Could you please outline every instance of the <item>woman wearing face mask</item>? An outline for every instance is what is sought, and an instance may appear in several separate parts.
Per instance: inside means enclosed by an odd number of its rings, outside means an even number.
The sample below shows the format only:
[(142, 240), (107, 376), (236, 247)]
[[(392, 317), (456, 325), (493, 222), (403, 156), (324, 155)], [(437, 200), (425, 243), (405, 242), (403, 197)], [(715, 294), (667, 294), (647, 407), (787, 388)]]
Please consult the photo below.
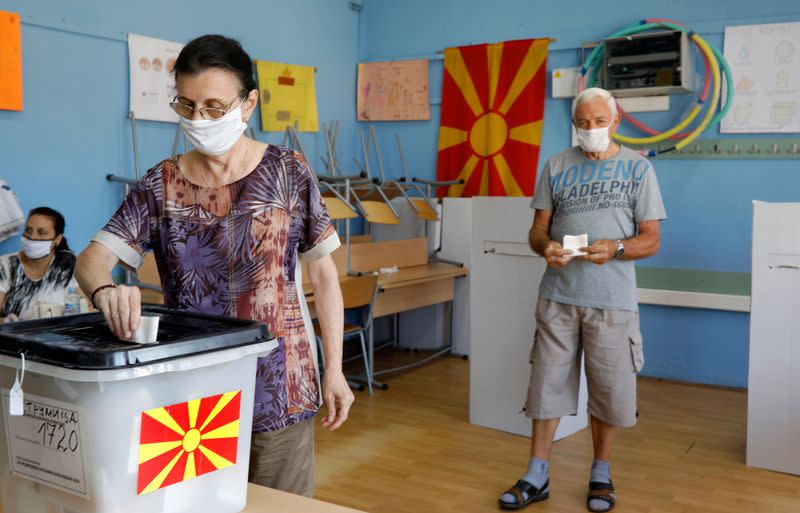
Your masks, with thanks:
[(31, 211), (27, 219), (22, 240), (22, 250), (18, 253), (6, 255), (0, 257), (0, 317), (3, 322), (10, 322), (38, 318), (37, 303), (63, 305), (70, 288), (78, 286), (73, 276), (76, 258), (70, 250), (64, 235), (65, 221), (61, 213), (46, 207), (40, 207)]
[[(341, 371), (343, 308), (336, 267), (330, 255), (340, 244), (309, 167), (300, 155), (286, 147), (266, 145), (243, 134), (259, 100), (251, 60), (236, 40), (210, 34), (187, 43), (174, 64), (177, 93), (171, 105), (179, 116), (181, 128), (195, 149), (167, 159), (153, 167), (132, 189), (119, 209), (78, 259), (76, 276), (117, 337), (129, 339), (140, 323), (140, 289), (112, 284), (111, 271), (118, 261), (137, 269), (145, 252), (154, 251), (167, 306), (179, 310), (261, 320), (278, 339), (280, 347), (258, 362), (250, 467), (250, 481), (309, 497), (313, 493), (314, 419), (323, 396), (328, 410), (321, 424), (334, 430), (346, 420), (353, 396)], [(299, 256), (307, 262), (322, 332), (326, 369), (321, 391), (317, 378), (314, 336), (303, 294)]]

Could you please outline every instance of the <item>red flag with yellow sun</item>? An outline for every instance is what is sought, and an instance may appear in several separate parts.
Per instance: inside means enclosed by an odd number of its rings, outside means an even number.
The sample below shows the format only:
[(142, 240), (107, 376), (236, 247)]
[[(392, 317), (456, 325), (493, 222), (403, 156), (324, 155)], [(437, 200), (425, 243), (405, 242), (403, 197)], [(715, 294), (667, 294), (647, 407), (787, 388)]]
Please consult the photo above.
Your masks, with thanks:
[(236, 391), (145, 411), (141, 417), (141, 426), (137, 494), (141, 495), (236, 464), (239, 430), (241, 391)]
[(447, 196), (533, 196), (541, 138), (545, 96), (546, 58), (549, 39), (532, 39), (445, 49), (443, 88), (437, 162), (437, 175), (439, 180), (465, 180), (464, 185), (450, 186)]

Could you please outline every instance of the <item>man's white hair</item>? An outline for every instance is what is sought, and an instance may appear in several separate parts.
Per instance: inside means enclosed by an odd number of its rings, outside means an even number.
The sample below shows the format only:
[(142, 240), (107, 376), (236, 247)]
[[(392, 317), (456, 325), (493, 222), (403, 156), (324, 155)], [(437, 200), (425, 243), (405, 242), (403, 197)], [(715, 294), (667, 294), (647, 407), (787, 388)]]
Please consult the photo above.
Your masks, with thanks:
[(574, 98), (572, 105), (572, 116), (574, 120), (576, 108), (582, 103), (594, 100), (599, 98), (605, 100), (610, 110), (613, 119), (617, 117), (617, 108), (615, 99), (609, 92), (601, 88), (593, 87), (584, 90)]

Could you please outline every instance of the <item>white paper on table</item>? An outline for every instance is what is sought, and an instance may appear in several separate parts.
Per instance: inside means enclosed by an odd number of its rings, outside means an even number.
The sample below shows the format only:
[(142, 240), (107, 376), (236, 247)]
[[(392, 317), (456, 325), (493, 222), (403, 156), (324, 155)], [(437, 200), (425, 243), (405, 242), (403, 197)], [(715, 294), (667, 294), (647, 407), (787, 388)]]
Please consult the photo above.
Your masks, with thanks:
[(583, 234), (579, 235), (564, 235), (563, 239), (562, 248), (565, 250), (571, 250), (572, 252), (571, 256), (578, 256), (587, 255), (587, 253), (580, 251), (580, 248), (587, 247), (588, 245), (588, 234)]

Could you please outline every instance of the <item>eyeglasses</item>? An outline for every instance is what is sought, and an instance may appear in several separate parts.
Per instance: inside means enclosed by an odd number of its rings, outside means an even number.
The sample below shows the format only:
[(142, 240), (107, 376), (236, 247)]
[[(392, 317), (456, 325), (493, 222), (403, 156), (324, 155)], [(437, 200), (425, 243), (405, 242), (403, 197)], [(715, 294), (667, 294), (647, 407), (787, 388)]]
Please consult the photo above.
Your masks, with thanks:
[(194, 111), (199, 111), (202, 118), (207, 120), (218, 119), (222, 117), (230, 111), (236, 101), (241, 99), (243, 100), (246, 95), (247, 91), (243, 89), (233, 101), (224, 108), (212, 107), (200, 107), (200, 108), (179, 102), (176, 96), (169, 105), (178, 115), (184, 118), (191, 119), (194, 115)]

